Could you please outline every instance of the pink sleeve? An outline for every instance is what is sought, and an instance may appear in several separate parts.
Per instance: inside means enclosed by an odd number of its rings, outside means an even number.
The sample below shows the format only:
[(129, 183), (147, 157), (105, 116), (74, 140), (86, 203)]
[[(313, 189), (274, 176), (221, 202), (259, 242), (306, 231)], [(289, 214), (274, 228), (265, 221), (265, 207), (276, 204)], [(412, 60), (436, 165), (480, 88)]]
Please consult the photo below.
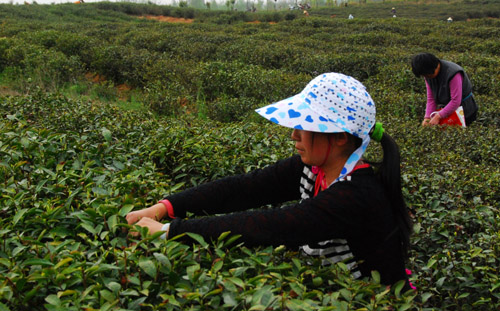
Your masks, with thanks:
[(432, 91), (426, 79), (425, 78), (425, 82), (427, 91), (427, 102), (426, 107), (425, 118), (430, 118), (431, 112), (432, 114), (435, 110), (436, 112), (436, 104), (433, 95)]
[(462, 83), (463, 79), (462, 72), (454, 76), (449, 83), (450, 91), (450, 95), (451, 101), (438, 113), (442, 118), (446, 118), (450, 115), (460, 106), (462, 99)]

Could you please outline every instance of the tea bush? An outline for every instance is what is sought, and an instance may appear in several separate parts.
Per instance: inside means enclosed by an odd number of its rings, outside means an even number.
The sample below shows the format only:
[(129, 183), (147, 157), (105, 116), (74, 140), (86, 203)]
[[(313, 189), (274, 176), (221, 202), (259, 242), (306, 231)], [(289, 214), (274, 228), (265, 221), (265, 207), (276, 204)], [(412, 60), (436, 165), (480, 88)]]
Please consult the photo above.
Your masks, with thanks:
[[(1, 277), (0, 303), (3, 309), (16, 309), (76, 310), (80, 308), (121, 309), (137, 310), (165, 308), (169, 310), (182, 310), (190, 308), (221, 309), (247, 309), (259, 306), (270, 309), (309, 310), (325, 309), (328, 304), (344, 308), (368, 305), (380, 308), (390, 304), (410, 305), (414, 296), (402, 296), (398, 286), (391, 293), (378, 283), (375, 273), (373, 283), (350, 280), (347, 267), (323, 268), (318, 263), (308, 264), (298, 254), (281, 249), (259, 248), (252, 250), (233, 244), (234, 238), (222, 237), (216, 242), (205, 241), (194, 235), (194, 245), (181, 245), (174, 241), (162, 242), (150, 237), (132, 246), (129, 236), (122, 232), (125, 214), (136, 206), (146, 205), (163, 194), (218, 177), (247, 171), (274, 161), (291, 153), (288, 137), (277, 132), (275, 127), (247, 124), (236, 124), (222, 127), (194, 120), (189, 124), (172, 120), (156, 120), (150, 115), (131, 114), (82, 102), (75, 103), (60, 96), (38, 94), (37, 96), (5, 100), (0, 110), (5, 115), (0, 134), (4, 187), (2, 194), (2, 244), (0, 249)], [(158, 121), (165, 125), (158, 130)]]
[[(498, 35), (500, 23), (492, 18), (450, 23), (442, 22), (453, 11), (457, 17), (494, 15), (497, 10), (489, 0), (480, 11), (476, 3), (421, 5), (398, 3), (398, 18), (379, 18), (390, 11), (391, 3), (311, 10), (310, 19), (298, 14), (295, 19), (285, 18), (289, 12), (249, 14), (239, 12), (186, 10), (195, 17), (194, 24), (168, 24), (136, 18), (144, 14), (182, 15), (184, 8), (140, 4), (103, 2), (83, 5), (23, 6), (1, 5), (0, 56), (1, 82), (26, 95), (0, 97), (0, 310), (447, 310), (494, 310), (500, 308), (499, 249), (500, 122)], [(259, 119), (252, 109), (298, 93), (313, 76), (324, 71), (341, 71), (363, 81), (377, 105), (377, 118), (400, 145), (403, 193), (413, 215), (414, 230), (408, 268), (413, 271), (412, 280), (418, 291), (401, 294), (401, 283), (389, 289), (379, 284), (377, 272), (365, 280), (352, 280), (343, 264), (327, 268), (286, 248), (246, 248), (226, 233), (215, 241), (206, 241), (192, 234), (193, 243), (157, 240), (157, 235), (139, 240), (127, 235), (124, 216), (130, 211), (151, 205), (163, 196), (223, 176), (247, 172), (293, 154), (289, 130)], [(421, 128), (420, 124), (425, 108), (425, 84), (411, 73), (410, 55), (426, 50), (462, 65), (469, 74), (480, 109), (478, 120), (466, 129)], [(63, 85), (84, 79), (83, 74), (106, 79), (90, 87), (109, 97), (107, 104), (62, 95)], [(119, 95), (114, 86), (125, 82), (138, 91), (145, 110), (125, 111), (113, 105)], [(380, 147), (371, 143), (366, 157), (380, 159)], [(354, 10), (355, 20), (346, 20), (347, 10)], [(245, 23), (259, 19), (261, 24)]]
[[(390, 305), (417, 309), (433, 306), (453, 310), (459, 303), (464, 309), (487, 310), (498, 301), (498, 194), (496, 187), (500, 181), (498, 167), (498, 127), (485, 127), (478, 123), (465, 132), (458, 129), (424, 129), (414, 122), (388, 116), (384, 117), (385, 126), (401, 146), (404, 191), (407, 202), (415, 211), (415, 232), (409, 265), (414, 273), (413, 279), (419, 289), (417, 302), (412, 294), (402, 296), (376, 284), (377, 276), (371, 282), (351, 280), (342, 266), (323, 268), (290, 251), (266, 248), (251, 250), (223, 246), (230, 241), (223, 237), (215, 244), (195, 238), (198, 243), (183, 246), (173, 241), (163, 242), (149, 238), (134, 246), (129, 245), (130, 238), (121, 233), (126, 212), (133, 208), (147, 206), (165, 194), (223, 176), (245, 172), (290, 155), (289, 130), (265, 123), (236, 123), (224, 125), (192, 118), (160, 119), (148, 113), (125, 112), (112, 107), (73, 101), (58, 95), (47, 95), (41, 92), (33, 96), (4, 99), (1, 108), (4, 118), (0, 137), (2, 154), (0, 173), (5, 181), (2, 197), (2, 235), (4, 243), (0, 251), (2, 277), (1, 303), (6, 307), (44, 305), (45, 309), (92, 307), (138, 309), (170, 308), (174, 310), (202, 306), (206, 309), (249, 308), (261, 305), (271, 309), (310, 310), (371, 306), (381, 310)], [(434, 153), (444, 144), (455, 148), (446, 153)], [(477, 129), (487, 135), (473, 135)], [(367, 157), (377, 157), (372, 149)]]
[(265, 70), (258, 66), (244, 64), (237, 62), (209, 62), (211, 63), (201, 64), (197, 76), (198, 90), (206, 100), (211, 100), (224, 95), (236, 97), (246, 97), (255, 99), (257, 101), (269, 101), (275, 98), (279, 98), (280, 94), (287, 94), (291, 95), (300, 91), (306, 85), (301, 81), (305, 80), (305, 74), (299, 77), (276, 70)]

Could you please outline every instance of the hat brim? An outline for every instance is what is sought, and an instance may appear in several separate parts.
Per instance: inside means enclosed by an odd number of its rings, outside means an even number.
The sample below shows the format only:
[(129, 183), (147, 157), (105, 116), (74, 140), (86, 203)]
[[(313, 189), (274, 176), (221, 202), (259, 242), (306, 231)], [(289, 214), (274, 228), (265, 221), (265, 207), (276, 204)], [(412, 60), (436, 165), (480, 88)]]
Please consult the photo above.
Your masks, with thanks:
[(301, 93), (297, 94), (297, 95), (257, 109), (255, 111), (263, 117), (277, 124), (290, 128), (316, 132), (331, 133), (346, 132), (350, 132), (348, 129), (338, 125), (342, 125), (342, 120), (332, 120), (313, 111), (307, 101), (307, 98)]

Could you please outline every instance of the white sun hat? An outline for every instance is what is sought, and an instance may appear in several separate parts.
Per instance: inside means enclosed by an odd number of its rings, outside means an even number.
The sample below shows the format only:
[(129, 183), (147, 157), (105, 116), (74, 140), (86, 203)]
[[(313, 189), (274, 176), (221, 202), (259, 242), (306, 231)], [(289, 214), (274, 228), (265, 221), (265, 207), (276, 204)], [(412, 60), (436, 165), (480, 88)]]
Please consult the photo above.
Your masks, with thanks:
[(362, 139), (362, 145), (350, 155), (339, 177), (336, 181), (341, 179), (351, 172), (364, 153), (370, 141), (370, 131), (375, 123), (376, 108), (374, 102), (363, 84), (352, 77), (338, 73), (324, 73), (311, 80), (299, 94), (256, 110), (260, 115), (277, 124), (291, 128), (315, 132), (331, 133), (346, 132)]

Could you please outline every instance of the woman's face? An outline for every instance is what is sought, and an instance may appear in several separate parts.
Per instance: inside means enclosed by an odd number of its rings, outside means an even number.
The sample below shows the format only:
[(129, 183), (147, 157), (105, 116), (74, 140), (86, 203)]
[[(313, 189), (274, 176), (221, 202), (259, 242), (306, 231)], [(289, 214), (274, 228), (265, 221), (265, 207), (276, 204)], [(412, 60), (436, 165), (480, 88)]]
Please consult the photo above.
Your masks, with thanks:
[(324, 164), (328, 152), (329, 138), (326, 134), (320, 133), (315, 133), (308, 131), (294, 129), (291, 136), (292, 140), (295, 141), (295, 147), (297, 151), (301, 157), (303, 163), (310, 165), (314, 165), (319, 166)]
[(436, 78), (439, 73), (440, 69), (440, 67), (441, 67), (439, 63), (438, 64), (435, 70), (434, 69), (434, 73), (430, 74), (423, 75), (425, 78), (430, 79)]

